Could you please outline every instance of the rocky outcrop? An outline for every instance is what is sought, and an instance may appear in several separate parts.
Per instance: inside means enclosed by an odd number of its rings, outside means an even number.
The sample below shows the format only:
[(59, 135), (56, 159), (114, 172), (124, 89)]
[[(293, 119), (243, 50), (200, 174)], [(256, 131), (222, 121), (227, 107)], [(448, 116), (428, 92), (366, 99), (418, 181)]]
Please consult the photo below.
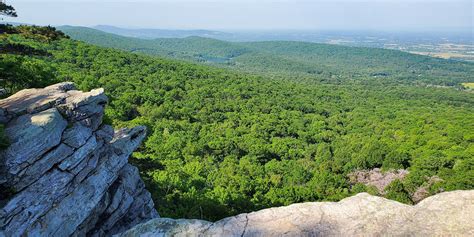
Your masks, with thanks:
[(242, 214), (224, 219), (214, 223), (200, 220), (194, 220), (158, 218), (139, 225), (119, 235), (120, 237), (143, 236), (474, 236), (474, 191), (456, 191), (434, 195), (413, 206), (407, 205), (364, 193), (344, 199), (339, 202), (325, 202), (294, 204), (289, 206), (267, 209), (247, 214)]
[(139, 145), (145, 136), (145, 127), (138, 127), (116, 131), (110, 126), (101, 123), (107, 99), (102, 89), (83, 92), (75, 90), (73, 83), (61, 83), (41, 89), (31, 89), (23, 90), (8, 98), (0, 100), (0, 122), (5, 124), (5, 133), (11, 143), (7, 149), (0, 151), (0, 185), (2, 197), (0, 204), (0, 236), (82, 236), (86, 235), (99, 236), (109, 235), (121, 232), (137, 224), (158, 216), (149, 193), (144, 189), (144, 185), (138, 174), (138, 170), (127, 162), (130, 155)]
[(366, 185), (373, 186), (377, 189), (379, 194), (385, 194), (385, 188), (392, 182), (397, 179), (402, 180), (407, 176), (409, 172), (403, 169), (396, 170), (392, 170), (384, 172), (379, 168), (377, 168), (370, 170), (360, 170), (353, 172), (348, 175), (350, 180), (353, 184), (357, 183), (361, 183)]
[[(360, 183), (370, 187), (374, 187), (380, 195), (386, 195), (386, 189), (393, 181), (398, 180), (402, 180), (406, 178), (410, 171), (404, 169), (383, 171), (379, 168), (375, 168), (371, 170), (358, 170), (353, 172), (348, 175), (348, 177), (351, 183), (354, 184)], [(430, 196), (430, 190), (434, 184), (444, 181), (437, 176), (433, 176), (431, 177), (425, 177), (427, 181), (417, 188), (413, 193), (409, 193), (411, 200), (415, 203), (419, 202), (425, 198)], [(443, 189), (439, 189), (435, 191), (438, 193), (444, 191)]]

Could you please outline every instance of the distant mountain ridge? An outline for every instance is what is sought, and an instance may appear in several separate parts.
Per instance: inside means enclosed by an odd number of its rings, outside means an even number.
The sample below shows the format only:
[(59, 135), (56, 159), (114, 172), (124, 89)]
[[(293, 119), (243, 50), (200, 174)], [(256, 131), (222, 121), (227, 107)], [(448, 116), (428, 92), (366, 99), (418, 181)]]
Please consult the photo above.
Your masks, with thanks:
[(426, 81), (432, 84), (455, 85), (465, 81), (469, 73), (474, 73), (473, 63), (458, 62), (411, 54), (397, 50), (357, 47), (294, 41), (235, 42), (226, 41), (203, 37), (193, 36), (182, 38), (171, 38), (145, 39), (122, 36), (90, 28), (65, 26), (58, 28), (74, 39), (105, 47), (121, 49), (126, 51), (208, 64), (251, 72), (265, 73), (277, 76), (286, 75), (297, 75), (314, 78), (321, 80), (338, 80), (368, 78), (372, 77), (410, 81)]
[(145, 39), (168, 38), (183, 38), (192, 36), (211, 37), (227, 37), (233, 34), (218, 31), (202, 30), (182, 30), (160, 29), (148, 29), (144, 28), (140, 29), (136, 29), (122, 28), (113, 26), (105, 25), (98, 25), (91, 28), (110, 33), (115, 34), (123, 36), (141, 38)]
[[(474, 50), (472, 34), (470, 31), (463, 30), (415, 32), (390, 32), (363, 30), (232, 30), (228, 29), (223, 31), (217, 30), (191, 29), (186, 30), (178, 29), (129, 28), (120, 27), (108, 25), (97, 25), (89, 28), (116, 35), (138, 39), (149, 39), (147, 40), (160, 39), (198, 37), (209, 38), (237, 43), (248, 42), (289, 41), (318, 43), (356, 47), (363, 47), (387, 49), (392, 49), (422, 55), (439, 58), (473, 62), (474, 56), (471, 52)], [(7, 22), (8, 24), (19, 25), (24, 23)], [(217, 59), (218, 62), (227, 62), (223, 59)], [(75, 26), (55, 26), (59, 28)]]

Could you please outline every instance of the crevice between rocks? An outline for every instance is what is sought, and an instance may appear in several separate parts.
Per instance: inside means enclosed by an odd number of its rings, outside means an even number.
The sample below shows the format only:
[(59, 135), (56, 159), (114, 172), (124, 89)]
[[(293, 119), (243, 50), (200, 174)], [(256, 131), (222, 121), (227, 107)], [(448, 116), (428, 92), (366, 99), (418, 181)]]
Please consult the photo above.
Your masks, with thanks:
[(248, 214), (245, 214), (245, 220), (246, 218), (245, 223), (245, 225), (243, 229), (243, 231), (241, 235), (241, 237), (245, 237), (244, 236), (246, 232), (249, 220), (248, 218)]

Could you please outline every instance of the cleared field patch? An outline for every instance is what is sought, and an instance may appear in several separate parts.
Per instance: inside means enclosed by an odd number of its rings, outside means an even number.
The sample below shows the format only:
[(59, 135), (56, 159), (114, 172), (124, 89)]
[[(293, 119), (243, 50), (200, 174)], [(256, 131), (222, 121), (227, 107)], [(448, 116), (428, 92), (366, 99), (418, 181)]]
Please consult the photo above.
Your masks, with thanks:
[(474, 60), (474, 55), (464, 54), (464, 53), (444, 52), (429, 52), (413, 51), (409, 51), (410, 53), (428, 56), (446, 59), (459, 59), (463, 60), (470, 61)]
[(470, 89), (474, 89), (474, 82), (471, 82), (467, 83), (462, 83), (463, 86)]

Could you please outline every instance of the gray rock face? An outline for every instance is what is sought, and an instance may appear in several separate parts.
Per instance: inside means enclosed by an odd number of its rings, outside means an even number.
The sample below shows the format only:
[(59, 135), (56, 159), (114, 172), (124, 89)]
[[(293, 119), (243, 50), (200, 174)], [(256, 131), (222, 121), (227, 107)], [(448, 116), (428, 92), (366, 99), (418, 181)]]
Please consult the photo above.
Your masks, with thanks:
[(453, 191), (439, 194), (428, 198), (413, 206), (403, 204), (364, 193), (348, 198), (336, 203), (327, 202), (294, 204), (286, 207), (272, 208), (227, 218), (214, 223), (198, 220), (179, 220), (164, 218), (157, 218), (137, 226), (117, 236), (123, 237), (140, 236), (474, 236), (474, 191)]
[(92, 129), (82, 125), (82, 124), (77, 123), (72, 127), (70, 128), (65, 131), (64, 132), (62, 139), (63, 139), (63, 143), (69, 146), (74, 148), (78, 148), (84, 145), (91, 136), (92, 134)]
[(6, 150), (0, 151), (0, 186), (4, 199), (0, 201), (0, 236), (83, 236), (88, 235), (105, 236), (121, 232), (137, 224), (158, 216), (151, 199), (151, 195), (147, 192), (136, 168), (128, 164), (128, 157), (138, 147), (145, 136), (146, 130), (143, 126), (115, 131), (108, 125), (101, 125), (104, 109), (107, 99), (102, 88), (85, 93), (75, 90), (73, 83), (61, 83), (41, 89), (30, 89), (21, 91), (10, 97), (0, 101), (0, 121), (6, 125), (6, 134), (11, 144)]
[(8, 179), (20, 179), (25, 176), (29, 175), (22, 171), (36, 162), (45, 153), (59, 144), (61, 139), (62, 133), (67, 124), (66, 122), (55, 108), (53, 108), (34, 114), (26, 114), (12, 120), (7, 126), (5, 130), (6, 134), (10, 141), (11, 145), (5, 150), (0, 152), (0, 156), (2, 156), (3, 169), (0, 173)]

